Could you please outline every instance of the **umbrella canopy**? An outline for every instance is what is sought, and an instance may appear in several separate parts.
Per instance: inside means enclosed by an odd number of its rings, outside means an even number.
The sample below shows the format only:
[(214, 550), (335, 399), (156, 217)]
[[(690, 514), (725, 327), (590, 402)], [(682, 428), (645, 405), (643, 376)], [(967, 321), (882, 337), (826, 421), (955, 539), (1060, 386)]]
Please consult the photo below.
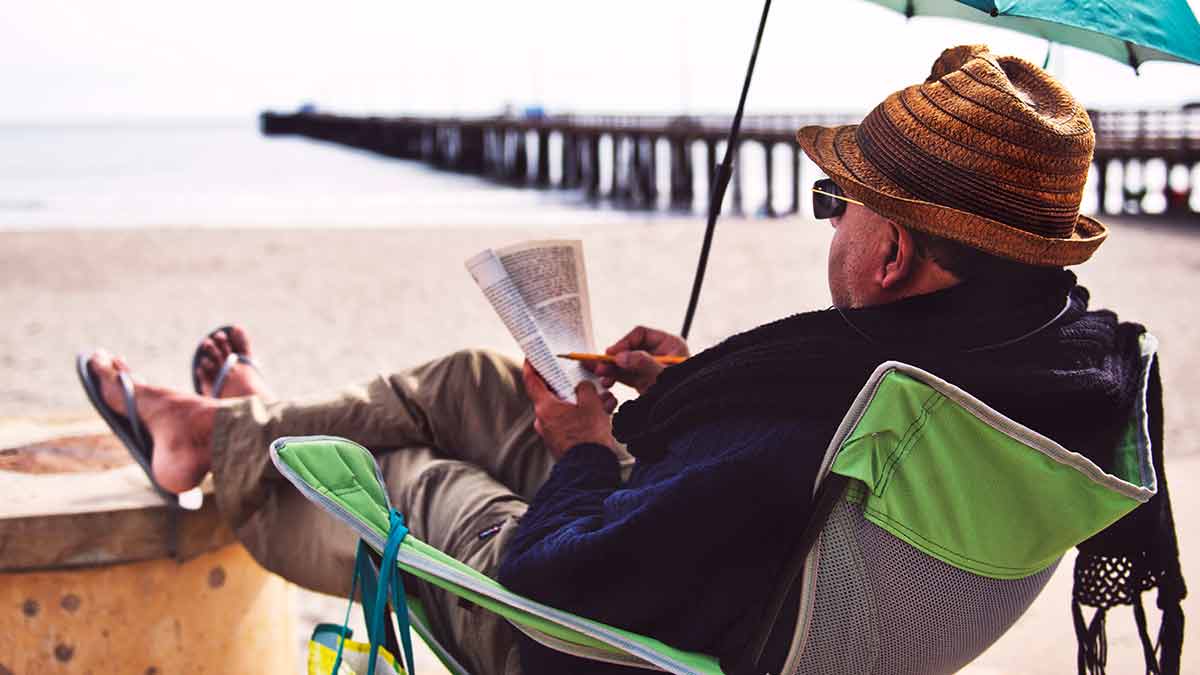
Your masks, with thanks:
[(1098, 53), (1136, 68), (1143, 62), (1155, 60), (1200, 64), (1200, 26), (1185, 0), (1122, 0), (1118, 2), (1065, 2), (1061, 0), (870, 0), (907, 16), (936, 16), (965, 20), (1009, 29)]

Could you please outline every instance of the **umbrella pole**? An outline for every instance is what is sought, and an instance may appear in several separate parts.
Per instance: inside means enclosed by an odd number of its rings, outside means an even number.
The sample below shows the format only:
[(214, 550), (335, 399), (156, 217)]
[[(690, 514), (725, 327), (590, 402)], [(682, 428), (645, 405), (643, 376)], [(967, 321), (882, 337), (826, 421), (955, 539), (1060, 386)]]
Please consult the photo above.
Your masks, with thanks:
[(723, 160), (714, 173), (713, 183), (710, 188), (710, 193), (707, 225), (694, 279), (690, 298), (681, 332), (683, 339), (688, 337), (700, 294), (716, 223), (721, 212), (724, 196), (732, 175), (734, 158), (736, 151), (745, 104), (765, 26), (772, 0), (765, 0), (762, 13), (739, 101), (727, 139)]

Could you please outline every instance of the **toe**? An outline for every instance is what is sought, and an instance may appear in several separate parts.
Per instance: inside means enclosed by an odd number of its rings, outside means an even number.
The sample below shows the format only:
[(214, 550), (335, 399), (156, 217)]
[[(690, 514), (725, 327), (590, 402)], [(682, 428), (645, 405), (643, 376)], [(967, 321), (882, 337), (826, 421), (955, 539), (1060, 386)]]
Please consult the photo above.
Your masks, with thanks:
[(210, 380), (215, 377), (218, 371), (218, 365), (215, 359), (207, 355), (202, 355), (198, 361), (198, 365), (197, 372), (202, 380)]
[(88, 361), (89, 365), (96, 369), (103, 368), (111, 368), (113, 359), (113, 357), (107, 350), (99, 349), (93, 352)]
[(219, 350), (211, 339), (206, 338), (199, 346), (199, 355), (196, 362), (195, 374), (200, 385), (201, 391), (206, 393), (219, 372), (221, 362), (219, 355)]
[(201, 362), (207, 361), (209, 365), (206, 365), (207, 368), (214, 368), (224, 361), (224, 356), (215, 342), (213, 338), (207, 338), (200, 344)]
[(228, 336), (232, 347), (235, 352), (249, 356), (251, 354), (250, 341), (247, 333), (244, 328), (239, 325), (233, 325), (229, 331)]
[(223, 362), (233, 350), (231, 346), (230, 341), (224, 330), (214, 332), (210, 339), (214, 342), (219, 353), (220, 359)]
[(101, 396), (107, 405), (119, 414), (125, 414), (125, 404), (123, 391), (118, 382), (117, 374), (123, 367), (127, 370), (127, 366), (121, 363), (105, 350), (98, 350), (90, 357), (88, 364), (96, 386), (99, 390)]

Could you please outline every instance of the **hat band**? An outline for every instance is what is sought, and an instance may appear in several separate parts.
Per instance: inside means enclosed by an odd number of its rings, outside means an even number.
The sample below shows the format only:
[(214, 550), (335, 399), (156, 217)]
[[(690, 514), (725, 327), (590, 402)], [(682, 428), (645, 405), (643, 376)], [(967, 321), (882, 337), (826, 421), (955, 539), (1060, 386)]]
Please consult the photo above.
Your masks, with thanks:
[(891, 121), (879, 106), (866, 117), (856, 130), (856, 140), (864, 159), (888, 179), (918, 199), (972, 213), (1049, 238), (1065, 239), (1072, 235), (1078, 216), (1079, 199), (1068, 205), (1060, 205), (1032, 199), (1016, 192), (985, 174), (968, 170), (924, 151), (905, 136)]

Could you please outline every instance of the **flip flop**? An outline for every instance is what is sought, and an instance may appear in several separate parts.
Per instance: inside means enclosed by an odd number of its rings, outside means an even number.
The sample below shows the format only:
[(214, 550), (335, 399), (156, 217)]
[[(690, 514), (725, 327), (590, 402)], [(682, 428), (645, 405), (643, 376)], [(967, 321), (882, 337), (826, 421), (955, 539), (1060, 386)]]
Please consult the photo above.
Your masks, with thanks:
[[(219, 398), (226, 379), (234, 367), (241, 363), (249, 366), (261, 374), (262, 372), (257, 362), (251, 356), (235, 351), (228, 356), (222, 365), (213, 383), (212, 390), (209, 395), (213, 398)], [(200, 360), (203, 356), (201, 346), (203, 339), (198, 343), (193, 356), (191, 370), (194, 392), (204, 397), (200, 380), (196, 372), (200, 365)], [(228, 337), (232, 329), (232, 325), (224, 325), (210, 331), (204, 339), (213, 339), (217, 333), (225, 332)]]
[(89, 364), (91, 354), (79, 353), (76, 360), (77, 372), (81, 383), (92, 405), (127, 449), (146, 474), (154, 488), (171, 504), (178, 504), (178, 496), (164, 489), (153, 477), (151, 465), (153, 449), (153, 439), (137, 412), (137, 406), (132, 378), (125, 371), (119, 371), (117, 377), (122, 388), (128, 416), (123, 416), (106, 403), (102, 397), (96, 375)]

